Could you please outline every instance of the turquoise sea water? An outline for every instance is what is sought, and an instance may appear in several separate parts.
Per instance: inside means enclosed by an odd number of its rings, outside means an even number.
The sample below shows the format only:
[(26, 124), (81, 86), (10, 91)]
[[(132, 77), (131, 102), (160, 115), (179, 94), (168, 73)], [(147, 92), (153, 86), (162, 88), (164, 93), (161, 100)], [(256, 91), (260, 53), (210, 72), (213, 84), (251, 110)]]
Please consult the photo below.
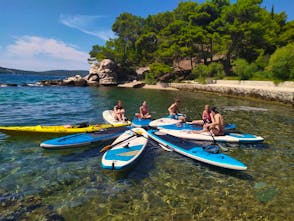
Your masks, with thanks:
[[(153, 142), (149, 142), (146, 153), (134, 168), (123, 173), (116, 173), (102, 170), (100, 164), (101, 158), (98, 154), (102, 144), (77, 149), (57, 151), (42, 150), (39, 146), (39, 142), (53, 137), (48, 135), (31, 135), (7, 136), (0, 133), (0, 220), (154, 220), (292, 220), (294, 216), (293, 208), (294, 190), (294, 141), (294, 114), (293, 107), (255, 100), (247, 100), (239, 98), (232, 98), (209, 94), (172, 91), (112, 88), (102, 87), (98, 88), (82, 87), (0, 87), (0, 125), (35, 125), (40, 124), (55, 125), (84, 122), (97, 123), (103, 121), (101, 112), (112, 107), (118, 99), (122, 99), (130, 119), (143, 100), (147, 101), (154, 117), (165, 116), (169, 105), (176, 96), (181, 99), (182, 110), (191, 118), (197, 118), (205, 103), (217, 105), (228, 122), (236, 123), (239, 131), (263, 136), (265, 140), (264, 144), (248, 145), (225, 145), (231, 150), (227, 153), (249, 166), (246, 172), (235, 172), (205, 165), (173, 153), (163, 151)], [(0, 76), (0, 83), (18, 83), (24, 81), (31, 83), (44, 77), (31, 76), (12, 79), (5, 75)]]

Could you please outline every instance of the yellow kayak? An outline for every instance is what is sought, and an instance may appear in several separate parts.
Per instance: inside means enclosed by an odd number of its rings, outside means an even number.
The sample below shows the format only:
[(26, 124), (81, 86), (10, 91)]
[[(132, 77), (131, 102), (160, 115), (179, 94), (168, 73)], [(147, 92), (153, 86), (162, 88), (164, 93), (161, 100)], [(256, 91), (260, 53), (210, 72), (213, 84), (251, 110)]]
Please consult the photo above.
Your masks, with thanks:
[(62, 134), (79, 133), (92, 132), (107, 128), (114, 127), (125, 126), (129, 124), (127, 123), (122, 123), (114, 125), (110, 124), (106, 124), (88, 125), (69, 125), (49, 126), (44, 126), (40, 125), (34, 126), (0, 126), (0, 132), (2, 132), (8, 134), (12, 134), (33, 133), (58, 133)]

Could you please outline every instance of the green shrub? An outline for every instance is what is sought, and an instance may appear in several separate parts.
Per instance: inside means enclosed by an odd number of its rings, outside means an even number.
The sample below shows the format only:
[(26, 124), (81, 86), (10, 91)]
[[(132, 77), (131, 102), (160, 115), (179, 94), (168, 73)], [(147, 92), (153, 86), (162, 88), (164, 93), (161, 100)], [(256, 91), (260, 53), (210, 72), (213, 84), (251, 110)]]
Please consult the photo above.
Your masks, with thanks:
[(286, 46), (278, 49), (272, 54), (270, 58), (269, 63), (266, 69), (270, 72), (272, 78), (276, 80), (289, 80), (294, 79), (294, 43), (290, 44)]
[(270, 79), (269, 74), (267, 71), (256, 71), (258, 72), (254, 72), (251, 78), (251, 80), (268, 80)]
[(209, 77), (213, 77), (217, 79), (223, 79), (223, 78), (225, 75), (224, 68), (222, 64), (217, 62), (214, 62), (210, 63), (208, 67)]
[(169, 73), (172, 71), (172, 68), (169, 66), (165, 64), (159, 63), (154, 63), (150, 65), (150, 70), (145, 76), (145, 82), (149, 84), (155, 84), (158, 80), (158, 78), (164, 74)]
[(245, 59), (238, 59), (233, 62), (233, 70), (236, 75), (237, 75), (239, 80), (246, 80), (250, 79), (253, 75), (253, 73), (257, 71), (257, 65), (254, 63), (249, 64)]
[(209, 70), (208, 66), (207, 66), (203, 64), (200, 64), (196, 66), (192, 69), (192, 73), (191, 74), (194, 78), (195, 79), (204, 79), (208, 77), (209, 75)]

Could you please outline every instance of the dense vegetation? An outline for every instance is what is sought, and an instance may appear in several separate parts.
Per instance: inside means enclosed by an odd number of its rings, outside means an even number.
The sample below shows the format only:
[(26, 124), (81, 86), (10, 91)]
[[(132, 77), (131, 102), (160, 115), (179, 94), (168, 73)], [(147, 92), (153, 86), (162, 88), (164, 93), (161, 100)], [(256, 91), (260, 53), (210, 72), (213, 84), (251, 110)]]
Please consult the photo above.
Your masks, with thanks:
[[(166, 81), (175, 80), (216, 78), (257, 79), (294, 80), (294, 21), (287, 21), (287, 15), (283, 12), (278, 14), (274, 12), (274, 5), (269, 12), (261, 6), (262, 0), (239, 0), (235, 3), (231, 3), (227, 0), (211, 0), (200, 4), (191, 1), (179, 3), (178, 7), (172, 11), (151, 15), (145, 18), (127, 13), (119, 14), (111, 28), (118, 37), (109, 40), (103, 45), (94, 45), (89, 56), (99, 59), (110, 58), (120, 64), (124, 71), (123, 76), (130, 73), (138, 66), (150, 66), (150, 71), (146, 76), (147, 81), (153, 83), (159, 80)], [(184, 60), (188, 60), (189, 67), (182, 69), (180, 63)]]

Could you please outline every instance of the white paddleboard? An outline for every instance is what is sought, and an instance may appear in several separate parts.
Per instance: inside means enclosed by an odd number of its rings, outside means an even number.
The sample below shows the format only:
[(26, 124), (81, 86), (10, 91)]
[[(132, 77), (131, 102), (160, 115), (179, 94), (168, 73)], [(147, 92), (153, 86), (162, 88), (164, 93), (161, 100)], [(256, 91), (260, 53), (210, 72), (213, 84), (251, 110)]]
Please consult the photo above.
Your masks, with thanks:
[(154, 127), (158, 127), (168, 125), (176, 124), (181, 122), (181, 120), (178, 120), (170, 118), (164, 117), (165, 118), (161, 118), (151, 121), (149, 124), (149, 126)]
[(148, 140), (148, 136), (146, 131), (142, 128), (134, 128), (125, 132), (115, 140), (112, 144), (113, 148), (105, 152), (102, 158), (101, 164), (102, 168), (106, 169), (115, 170), (121, 170), (129, 167), (135, 163), (139, 158), (142, 154), (147, 144)]
[(103, 119), (108, 123), (115, 126), (122, 126), (129, 125), (132, 123), (129, 121), (118, 121), (114, 119), (114, 115), (113, 110), (105, 110), (104, 112), (103, 110), (102, 116), (103, 114)]
[[(261, 142), (265, 139), (264, 138), (250, 134), (230, 133), (226, 133), (226, 135), (222, 136), (214, 136), (215, 141), (222, 142), (243, 143), (252, 143)], [(213, 141), (213, 138), (209, 132), (201, 133), (199, 134), (195, 133), (191, 130), (172, 130), (160, 129), (161, 132), (177, 137), (184, 139), (196, 140), (205, 141)]]

